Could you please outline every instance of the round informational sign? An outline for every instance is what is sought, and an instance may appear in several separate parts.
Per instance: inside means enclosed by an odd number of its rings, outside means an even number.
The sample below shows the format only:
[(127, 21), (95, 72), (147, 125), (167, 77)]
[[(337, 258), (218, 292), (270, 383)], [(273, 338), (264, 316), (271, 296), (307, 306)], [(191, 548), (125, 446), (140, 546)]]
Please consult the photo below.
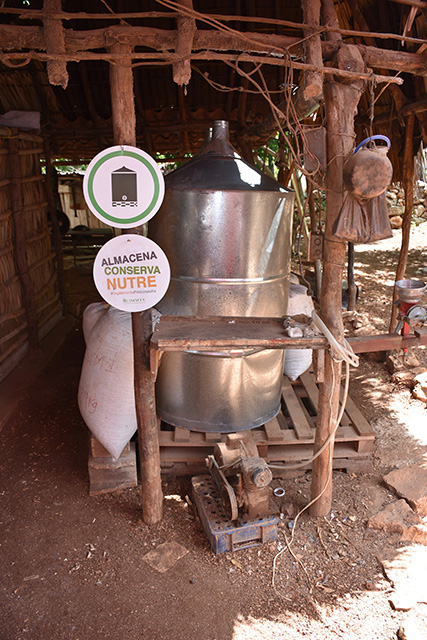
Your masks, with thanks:
[(164, 194), (164, 178), (158, 166), (152, 157), (140, 149), (130, 146), (116, 146), (106, 149), (93, 158), (86, 170), (83, 182), (84, 196), (88, 207), (96, 217), (111, 226), (119, 228), (130, 228), (142, 225), (153, 217), (158, 210), (163, 200)]
[(112, 306), (123, 311), (134, 312), (142, 311), (153, 307), (162, 299), (168, 288), (170, 280), (170, 267), (166, 255), (156, 243), (146, 237), (133, 234), (127, 234), (118, 236), (108, 241), (99, 251), (94, 261), (93, 274), (96, 287), (102, 298)]

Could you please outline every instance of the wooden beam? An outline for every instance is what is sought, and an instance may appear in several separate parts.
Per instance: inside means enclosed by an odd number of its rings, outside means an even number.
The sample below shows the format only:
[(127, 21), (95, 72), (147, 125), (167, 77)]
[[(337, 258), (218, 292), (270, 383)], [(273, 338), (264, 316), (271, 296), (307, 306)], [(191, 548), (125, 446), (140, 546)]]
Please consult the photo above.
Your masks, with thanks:
[(322, 0), (321, 7), (321, 22), (324, 27), (330, 27), (330, 30), (326, 34), (326, 39), (331, 42), (337, 42), (342, 43), (342, 37), (339, 31), (339, 26), (335, 10), (334, 2), (331, 0)]
[[(191, 77), (191, 56), (194, 36), (196, 32), (196, 22), (193, 18), (179, 14), (177, 18), (177, 27), (178, 35), (177, 35), (175, 52), (179, 56), (179, 60), (173, 64), (173, 79), (180, 87), (188, 85)], [(192, 0), (178, 0), (179, 4), (192, 10), (193, 6)]]
[[(313, 349), (325, 349), (328, 344), (326, 338), (320, 335), (303, 338), (292, 338), (286, 335), (283, 324), (283, 318), (208, 317), (204, 318), (189, 316), (162, 316), (156, 325), (151, 338), (151, 347), (158, 352), (172, 351), (229, 349), (255, 348), (280, 349), (290, 348)], [(394, 350), (427, 345), (427, 331), (423, 330), (404, 337), (399, 334), (378, 334), (360, 337), (349, 337), (348, 341), (355, 353), (361, 353), (385, 350)]]
[[(309, 29), (305, 30), (305, 39), (304, 46), (306, 63), (313, 65), (319, 68), (323, 68), (323, 63), (322, 48), (320, 36), (320, 18), (321, 0), (301, 0), (303, 12), (304, 21), (309, 25)], [(309, 71), (304, 74), (303, 87), (303, 98), (307, 101), (313, 98), (317, 100), (323, 98), (323, 73)]]
[[(114, 56), (95, 51), (110, 46), (115, 42), (124, 42), (131, 46), (143, 46), (154, 50), (151, 59), (153, 64), (158, 61), (167, 59), (170, 64), (180, 59), (175, 53), (177, 32), (145, 27), (132, 27), (121, 25), (115, 25), (107, 29), (96, 29), (89, 31), (64, 30), (66, 52), (58, 55), (60, 59), (69, 60), (91, 59), (104, 60), (113, 60)], [(247, 54), (260, 54), (265, 64), (284, 64), (283, 59), (275, 57), (285, 48), (291, 56), (302, 56), (303, 52), (300, 38), (264, 33), (234, 33), (230, 34), (212, 30), (196, 30), (191, 59), (217, 59), (214, 52), (246, 52), (245, 60), (251, 57)], [(1, 56), (3, 60), (23, 60), (36, 58), (46, 60), (53, 59), (54, 56), (41, 52), (46, 51), (46, 41), (41, 27), (0, 25), (0, 40), (3, 50)], [(419, 75), (427, 75), (425, 57), (419, 54), (358, 45), (369, 67), (389, 69)], [(331, 60), (337, 51), (337, 42), (322, 41), (323, 60)], [(151, 57), (147, 53), (133, 53), (133, 60), (142, 60)], [(345, 43), (338, 43), (342, 47), (351, 46)], [(295, 68), (306, 68), (302, 64)], [(426, 41), (419, 39), (420, 45)], [(162, 52), (159, 57), (155, 52)], [(26, 52), (20, 52), (25, 47)], [(382, 34), (389, 36), (393, 34)]]
[(408, 104), (402, 107), (400, 111), (401, 115), (406, 116), (412, 114), (417, 114), (425, 112), (427, 109), (427, 97), (422, 99)]
[[(172, 19), (178, 16), (177, 11), (163, 12), (127, 12), (101, 13), (69, 12), (60, 11), (51, 13), (51, 17), (64, 21), (71, 20), (106, 20), (123, 21), (135, 18), (140, 20), (153, 19)], [(280, 19), (276, 17), (272, 18), (250, 15), (239, 15), (195, 13), (198, 19), (203, 20), (210, 24), (214, 21), (218, 23), (235, 22), (265, 24), (280, 27), (286, 27), (297, 30), (304, 30), (310, 25), (292, 21)], [(41, 10), (18, 9), (1, 6), (0, 14), (7, 14), (16, 15), (25, 20), (43, 20), (43, 14)], [(422, 44), (423, 40), (419, 38), (404, 38), (400, 35), (372, 32), (372, 37), (401, 40)], [(345, 29), (330, 26), (324, 27), (324, 31), (334, 31), (343, 35), (356, 37), (364, 34), (352, 29)], [(420, 0), (390, 0), (396, 3), (417, 7), (420, 9), (427, 8), (427, 3)]]
[[(181, 122), (186, 123), (187, 121), (187, 115), (185, 105), (185, 91), (183, 86), (178, 85), (177, 90), (178, 102), (180, 117)], [(192, 150), (188, 133), (185, 129), (182, 132), (183, 145), (185, 153), (190, 154)]]
[[(358, 0), (348, 0), (352, 14), (358, 25), (361, 30), (367, 34), (362, 37), (368, 46), (376, 47), (376, 43), (375, 39), (372, 35), (370, 27), (358, 4)], [(394, 84), (389, 86), (389, 90), (394, 100), (397, 116), (402, 119), (400, 114), (403, 106), (406, 103), (407, 99), (402, 90), (402, 89)], [(383, 74), (389, 74), (388, 70), (378, 68), (378, 71)], [(385, 122), (389, 122), (391, 117), (390, 110), (389, 108), (387, 119)], [(376, 124), (380, 124), (380, 120), (376, 116), (375, 120)]]
[(64, 33), (61, 20), (57, 18), (52, 18), (50, 14), (61, 10), (61, 0), (44, 0), (43, 5), (43, 29), (46, 45), (46, 52), (54, 57), (47, 62), (47, 73), (50, 84), (59, 85), (65, 90), (68, 84), (68, 74), (66, 66), (66, 60), (60, 56), (66, 52)]
[(427, 2), (420, 0), (390, 0), (393, 2), (400, 4), (418, 8), (421, 10), (423, 9), (427, 9)]

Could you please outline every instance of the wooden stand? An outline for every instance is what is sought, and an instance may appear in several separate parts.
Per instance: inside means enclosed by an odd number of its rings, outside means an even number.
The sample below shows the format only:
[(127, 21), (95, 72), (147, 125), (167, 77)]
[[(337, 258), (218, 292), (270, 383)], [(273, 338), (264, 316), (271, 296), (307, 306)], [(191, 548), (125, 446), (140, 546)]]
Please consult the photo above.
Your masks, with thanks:
[[(135, 347), (135, 354), (144, 352), (144, 376), (147, 393), (141, 392), (137, 409), (139, 426), (138, 433), (143, 442), (140, 446), (140, 453), (145, 470), (141, 478), (142, 482), (143, 519), (148, 524), (156, 522), (161, 518), (162, 509), (161, 472), (159, 446), (159, 435), (154, 396), (154, 387), (157, 374), (157, 367), (163, 351), (197, 350), (206, 349), (211, 350), (260, 347), (265, 348), (302, 348), (325, 349), (328, 343), (324, 337), (302, 338), (291, 338), (285, 335), (282, 318), (234, 318), (218, 317), (212, 318), (174, 317), (162, 316), (151, 335), (146, 333), (144, 342)], [(400, 348), (404, 345), (427, 345), (427, 332), (405, 337), (397, 335), (373, 336), (369, 338), (354, 339), (349, 341), (357, 352), (375, 351), (387, 344), (391, 348)], [(365, 437), (359, 438), (369, 446), (372, 439), (364, 425)], [(177, 437), (188, 436), (180, 430)], [(337, 388), (339, 394), (340, 387), (339, 378)], [(310, 425), (306, 424), (307, 435)], [(267, 430), (275, 427), (268, 425)], [(285, 389), (285, 393), (289, 395), (289, 390)]]

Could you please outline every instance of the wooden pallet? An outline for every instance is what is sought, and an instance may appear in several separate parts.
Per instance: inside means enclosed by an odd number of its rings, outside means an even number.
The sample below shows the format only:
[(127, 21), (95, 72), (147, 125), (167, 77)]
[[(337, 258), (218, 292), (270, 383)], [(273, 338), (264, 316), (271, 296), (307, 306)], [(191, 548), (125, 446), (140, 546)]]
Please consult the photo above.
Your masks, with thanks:
[[(307, 372), (293, 383), (284, 375), (282, 386), (282, 408), (277, 416), (264, 425), (252, 430), (261, 457), (272, 463), (294, 464), (309, 460), (313, 453), (319, 391), (312, 372)], [(205, 473), (205, 459), (212, 451), (214, 443), (226, 440), (227, 434), (194, 432), (180, 427), (173, 427), (161, 423), (159, 436), (162, 473), (168, 476)], [(334, 456), (333, 467), (355, 472), (369, 471), (372, 467), (371, 456), (374, 444), (374, 434), (370, 425), (352, 399), (348, 397), (345, 411), (335, 437)], [(297, 475), (289, 472), (284, 475)], [(304, 469), (311, 469), (310, 464)]]

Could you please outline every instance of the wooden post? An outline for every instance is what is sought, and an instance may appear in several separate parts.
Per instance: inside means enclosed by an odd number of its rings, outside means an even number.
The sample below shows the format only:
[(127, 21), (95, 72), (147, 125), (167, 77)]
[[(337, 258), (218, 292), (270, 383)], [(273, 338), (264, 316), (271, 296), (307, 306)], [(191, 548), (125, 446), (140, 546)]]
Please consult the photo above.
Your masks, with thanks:
[[(150, 361), (150, 341), (152, 333), (152, 317), (151, 310), (140, 313), (132, 313), (132, 329), (134, 349), (134, 379), (141, 480), (141, 492), (143, 512), (143, 519), (146, 524), (154, 524), (162, 519), (162, 506), (163, 498), (161, 486), (160, 456), (154, 390), (156, 372), (151, 372)], [(136, 116), (135, 112), (131, 58), (132, 49), (128, 45), (114, 44), (110, 50), (120, 53), (127, 52), (129, 57), (118, 63), (110, 66), (110, 81), (114, 138), (116, 144), (136, 146)], [(133, 233), (139, 233), (139, 228), (129, 231)]]
[(120, 62), (110, 63), (109, 72), (113, 130), (115, 144), (136, 146), (136, 119), (133, 82), (133, 74), (131, 62), (131, 57), (132, 48), (128, 45), (116, 43), (111, 46), (109, 52), (117, 54), (127, 54), (129, 58), (121, 58)]
[[(414, 167), (413, 144), (413, 138), (415, 114), (411, 113), (406, 121), (403, 167), (403, 186), (405, 194), (405, 208), (402, 227), (402, 235), (401, 246), (396, 273), (395, 281), (404, 279), (406, 268), (408, 255), (413, 204), (413, 187)], [(394, 304), (397, 299), (397, 295), (393, 291), (393, 303), (389, 329), (390, 332), (395, 331), (398, 312), (398, 307)]]
[[(180, 87), (185, 86), (190, 82), (191, 75), (191, 61), (190, 57), (192, 50), (194, 36), (196, 32), (196, 20), (184, 14), (180, 14), (177, 19), (177, 38), (175, 50), (178, 55), (183, 58), (173, 64), (173, 79)], [(188, 9), (193, 9), (193, 4), (192, 0), (178, 0), (179, 4)]]
[[(304, 21), (309, 27), (304, 34), (307, 39), (304, 41), (305, 58), (305, 62), (320, 68), (323, 66), (323, 60), (319, 26), (320, 24), (321, 0), (301, 0), (301, 4), (303, 11), (303, 17)], [(308, 71), (304, 73), (303, 88), (303, 98), (307, 101), (313, 98), (318, 99), (323, 97), (323, 80), (321, 72)]]
[(9, 152), (8, 154), (10, 171), (11, 205), (14, 237), (14, 257), (18, 274), (22, 285), (23, 301), (23, 305), (25, 309), (28, 328), (29, 346), (31, 350), (35, 350), (39, 348), (38, 333), (38, 326), (33, 287), (27, 261), (26, 248), (25, 221), (24, 219), (25, 213), (23, 209), (23, 196), (21, 184), (21, 168), (19, 154), (19, 142), (17, 138), (12, 137), (9, 141)]
[[(61, 20), (53, 17), (48, 14), (62, 11), (62, 0), (44, 0), (43, 6), (43, 10), (46, 15), (43, 20), (43, 28), (46, 45), (46, 52), (53, 55), (66, 53), (65, 38)], [(49, 82), (54, 85), (59, 85), (65, 90), (68, 84), (68, 74), (65, 61), (62, 57), (56, 59), (48, 60), (46, 65)]]
[[(342, 206), (344, 189), (342, 176), (344, 160), (352, 150), (354, 138), (354, 115), (359, 100), (362, 83), (346, 84), (330, 78), (324, 85), (327, 126), (328, 169), (326, 179), (326, 219), (324, 245), (324, 264), (320, 311), (320, 315), (336, 339), (341, 340), (344, 335), (341, 309), (343, 269), (345, 264), (346, 244), (333, 236), (332, 228)], [(341, 363), (334, 361), (326, 350), (325, 359), (324, 381), (320, 384), (318, 414), (314, 449), (316, 453), (330, 436), (335, 425), (338, 413), (341, 381)], [(311, 497), (314, 502), (310, 509), (311, 516), (326, 516), (330, 512), (332, 500), (332, 467), (334, 440), (332, 436), (330, 444), (313, 462)], [(342, 68), (351, 68), (359, 71), (364, 71), (364, 62), (356, 46), (349, 48), (345, 56), (338, 51), (335, 62)], [(323, 15), (324, 23), (332, 20), (333, 1), (323, 0)]]
[(141, 490), (143, 519), (146, 524), (154, 524), (161, 520), (162, 516), (163, 498), (161, 483), (160, 454), (155, 399), (155, 385), (156, 371), (151, 371), (150, 360), (150, 343), (152, 332), (152, 309), (139, 313), (132, 313), (132, 324), (134, 348), (134, 377), (136, 408), (138, 427), (138, 438), (141, 481), (142, 485)]
[(348, 302), (347, 311), (354, 311), (356, 307), (357, 287), (355, 283), (354, 274), (354, 266), (355, 256), (354, 243), (350, 242), (348, 244), (348, 263), (347, 272), (348, 294)]

